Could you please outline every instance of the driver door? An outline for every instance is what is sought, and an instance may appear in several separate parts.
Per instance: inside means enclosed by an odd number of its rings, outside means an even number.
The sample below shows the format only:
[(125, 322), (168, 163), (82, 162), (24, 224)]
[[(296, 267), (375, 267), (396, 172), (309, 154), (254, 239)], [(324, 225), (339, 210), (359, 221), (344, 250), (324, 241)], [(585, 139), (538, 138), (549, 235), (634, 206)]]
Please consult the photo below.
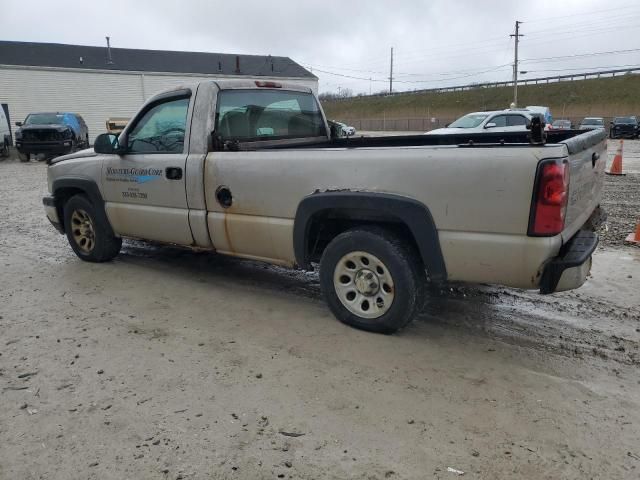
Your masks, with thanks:
[(111, 156), (103, 162), (102, 183), (106, 213), (115, 232), (119, 235), (185, 245), (193, 244), (193, 240), (189, 224), (185, 180), (185, 168), (188, 149), (188, 121), (190, 94), (183, 91), (178, 95), (165, 97), (147, 106), (136, 118), (121, 140), (126, 140), (127, 149), (125, 154)]

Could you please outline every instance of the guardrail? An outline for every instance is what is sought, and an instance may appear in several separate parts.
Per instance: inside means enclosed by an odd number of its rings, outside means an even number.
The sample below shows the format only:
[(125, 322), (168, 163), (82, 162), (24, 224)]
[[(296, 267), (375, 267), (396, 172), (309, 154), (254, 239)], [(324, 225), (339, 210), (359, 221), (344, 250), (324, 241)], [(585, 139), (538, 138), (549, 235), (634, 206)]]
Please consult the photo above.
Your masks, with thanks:
[[(368, 95), (362, 95), (355, 97), (344, 97), (332, 98), (331, 101), (339, 101), (350, 100), (354, 98), (410, 95), (428, 93), (440, 93), (471, 90), (485, 88), (510, 87), (514, 86), (513, 80), (509, 81), (478, 83), (456, 86), (406, 91), (388, 93), (380, 93)], [(640, 73), (640, 68), (634, 68), (630, 69), (621, 69), (560, 75), (555, 76), (534, 78), (518, 80), (518, 85), (528, 85), (544, 83), (555, 83), (563, 81), (572, 81), (606, 77), (614, 77), (621, 74), (636, 74)]]

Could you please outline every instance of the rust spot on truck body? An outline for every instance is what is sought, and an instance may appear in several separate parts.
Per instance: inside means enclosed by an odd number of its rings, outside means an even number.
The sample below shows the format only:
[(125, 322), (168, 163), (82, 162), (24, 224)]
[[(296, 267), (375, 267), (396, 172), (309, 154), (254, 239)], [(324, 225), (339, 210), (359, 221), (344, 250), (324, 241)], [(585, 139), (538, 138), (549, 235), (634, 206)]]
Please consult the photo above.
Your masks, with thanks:
[(227, 212), (223, 212), (224, 218), (224, 231), (225, 239), (227, 243), (227, 250), (232, 253), (235, 253), (233, 247), (231, 240), (228, 223), (228, 216)]

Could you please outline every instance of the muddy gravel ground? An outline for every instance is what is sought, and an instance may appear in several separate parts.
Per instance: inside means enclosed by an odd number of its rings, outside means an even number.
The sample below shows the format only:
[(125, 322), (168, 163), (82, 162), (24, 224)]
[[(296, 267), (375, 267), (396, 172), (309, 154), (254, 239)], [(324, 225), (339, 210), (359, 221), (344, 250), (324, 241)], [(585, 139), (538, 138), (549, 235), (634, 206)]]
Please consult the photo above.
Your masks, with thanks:
[(45, 219), (40, 200), (46, 189), (46, 166), (7, 160), (0, 165), (0, 479), (144, 479), (269, 478), (448, 479), (457, 477), (491, 479), (636, 479), (640, 477), (640, 248), (624, 245), (621, 238), (630, 232), (638, 212), (640, 171), (607, 180), (604, 204), (611, 213), (608, 232), (594, 259), (592, 278), (578, 291), (542, 297), (534, 293), (497, 287), (453, 285), (432, 291), (432, 299), (419, 319), (397, 336), (381, 336), (353, 330), (334, 320), (321, 298), (317, 276), (234, 259), (127, 241), (119, 258), (107, 264), (83, 264)]

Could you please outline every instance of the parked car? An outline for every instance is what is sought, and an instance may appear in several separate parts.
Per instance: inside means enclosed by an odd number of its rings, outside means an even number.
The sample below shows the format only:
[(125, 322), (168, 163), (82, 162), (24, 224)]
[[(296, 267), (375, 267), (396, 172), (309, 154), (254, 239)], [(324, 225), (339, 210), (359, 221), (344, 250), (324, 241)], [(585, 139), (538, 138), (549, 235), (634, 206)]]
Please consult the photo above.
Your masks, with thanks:
[(340, 127), (345, 137), (346, 136), (351, 136), (355, 135), (356, 131), (355, 127), (347, 125), (347, 124), (341, 122), (333, 121), (331, 121)]
[(117, 134), (121, 133), (129, 122), (129, 118), (112, 117), (106, 120), (106, 125), (107, 133)]
[(532, 118), (531, 113), (525, 110), (501, 110), (497, 111), (477, 112), (468, 114), (458, 119), (444, 128), (435, 129), (425, 133), (429, 135), (458, 134), (463, 133), (501, 132), (523, 131), (527, 130)]
[(557, 119), (559, 120), (555, 120), (551, 126), (552, 131), (553, 130), (571, 130), (573, 127), (572, 123), (570, 120), (562, 119)]
[[(310, 271), (319, 265), (320, 287), (333, 314), (344, 323), (370, 331), (391, 333), (406, 325), (420, 312), (429, 294), (426, 285), (457, 281), (499, 284), (549, 293), (577, 288), (585, 282), (598, 239), (594, 229), (599, 222), (606, 151), (605, 132), (549, 132), (546, 145), (541, 130), (502, 132), (503, 143), (487, 130), (470, 134), (340, 138), (332, 135), (319, 101), (311, 89), (297, 85), (245, 80), (208, 81), (166, 91), (149, 99), (119, 136), (104, 133), (95, 139), (94, 149), (55, 158), (47, 169), (49, 194), (42, 199), (47, 217), (60, 233), (65, 233), (72, 249), (83, 261), (104, 262), (117, 256), (124, 237), (157, 241)], [(523, 126), (528, 118), (521, 113), (500, 113), (506, 125), (513, 116)], [(477, 123), (497, 117), (487, 113)]]
[(23, 161), (28, 161), (31, 154), (43, 154), (47, 157), (70, 153), (77, 150), (89, 147), (89, 135), (87, 126), (83, 118), (78, 114), (66, 112), (46, 112), (42, 113), (30, 113), (23, 122), (16, 122), (16, 126), (20, 127), (15, 133), (15, 141), (16, 147)]
[(603, 117), (587, 117), (582, 120), (579, 126), (579, 130), (588, 130), (601, 129), (605, 129), (605, 125)]
[(0, 157), (7, 157), (9, 154), (9, 148), (11, 145), (11, 135), (9, 123), (6, 115), (3, 108), (0, 105)]
[(638, 138), (638, 122), (636, 116), (627, 116), (625, 117), (615, 117), (610, 124), (609, 137), (613, 139), (620, 138)]

